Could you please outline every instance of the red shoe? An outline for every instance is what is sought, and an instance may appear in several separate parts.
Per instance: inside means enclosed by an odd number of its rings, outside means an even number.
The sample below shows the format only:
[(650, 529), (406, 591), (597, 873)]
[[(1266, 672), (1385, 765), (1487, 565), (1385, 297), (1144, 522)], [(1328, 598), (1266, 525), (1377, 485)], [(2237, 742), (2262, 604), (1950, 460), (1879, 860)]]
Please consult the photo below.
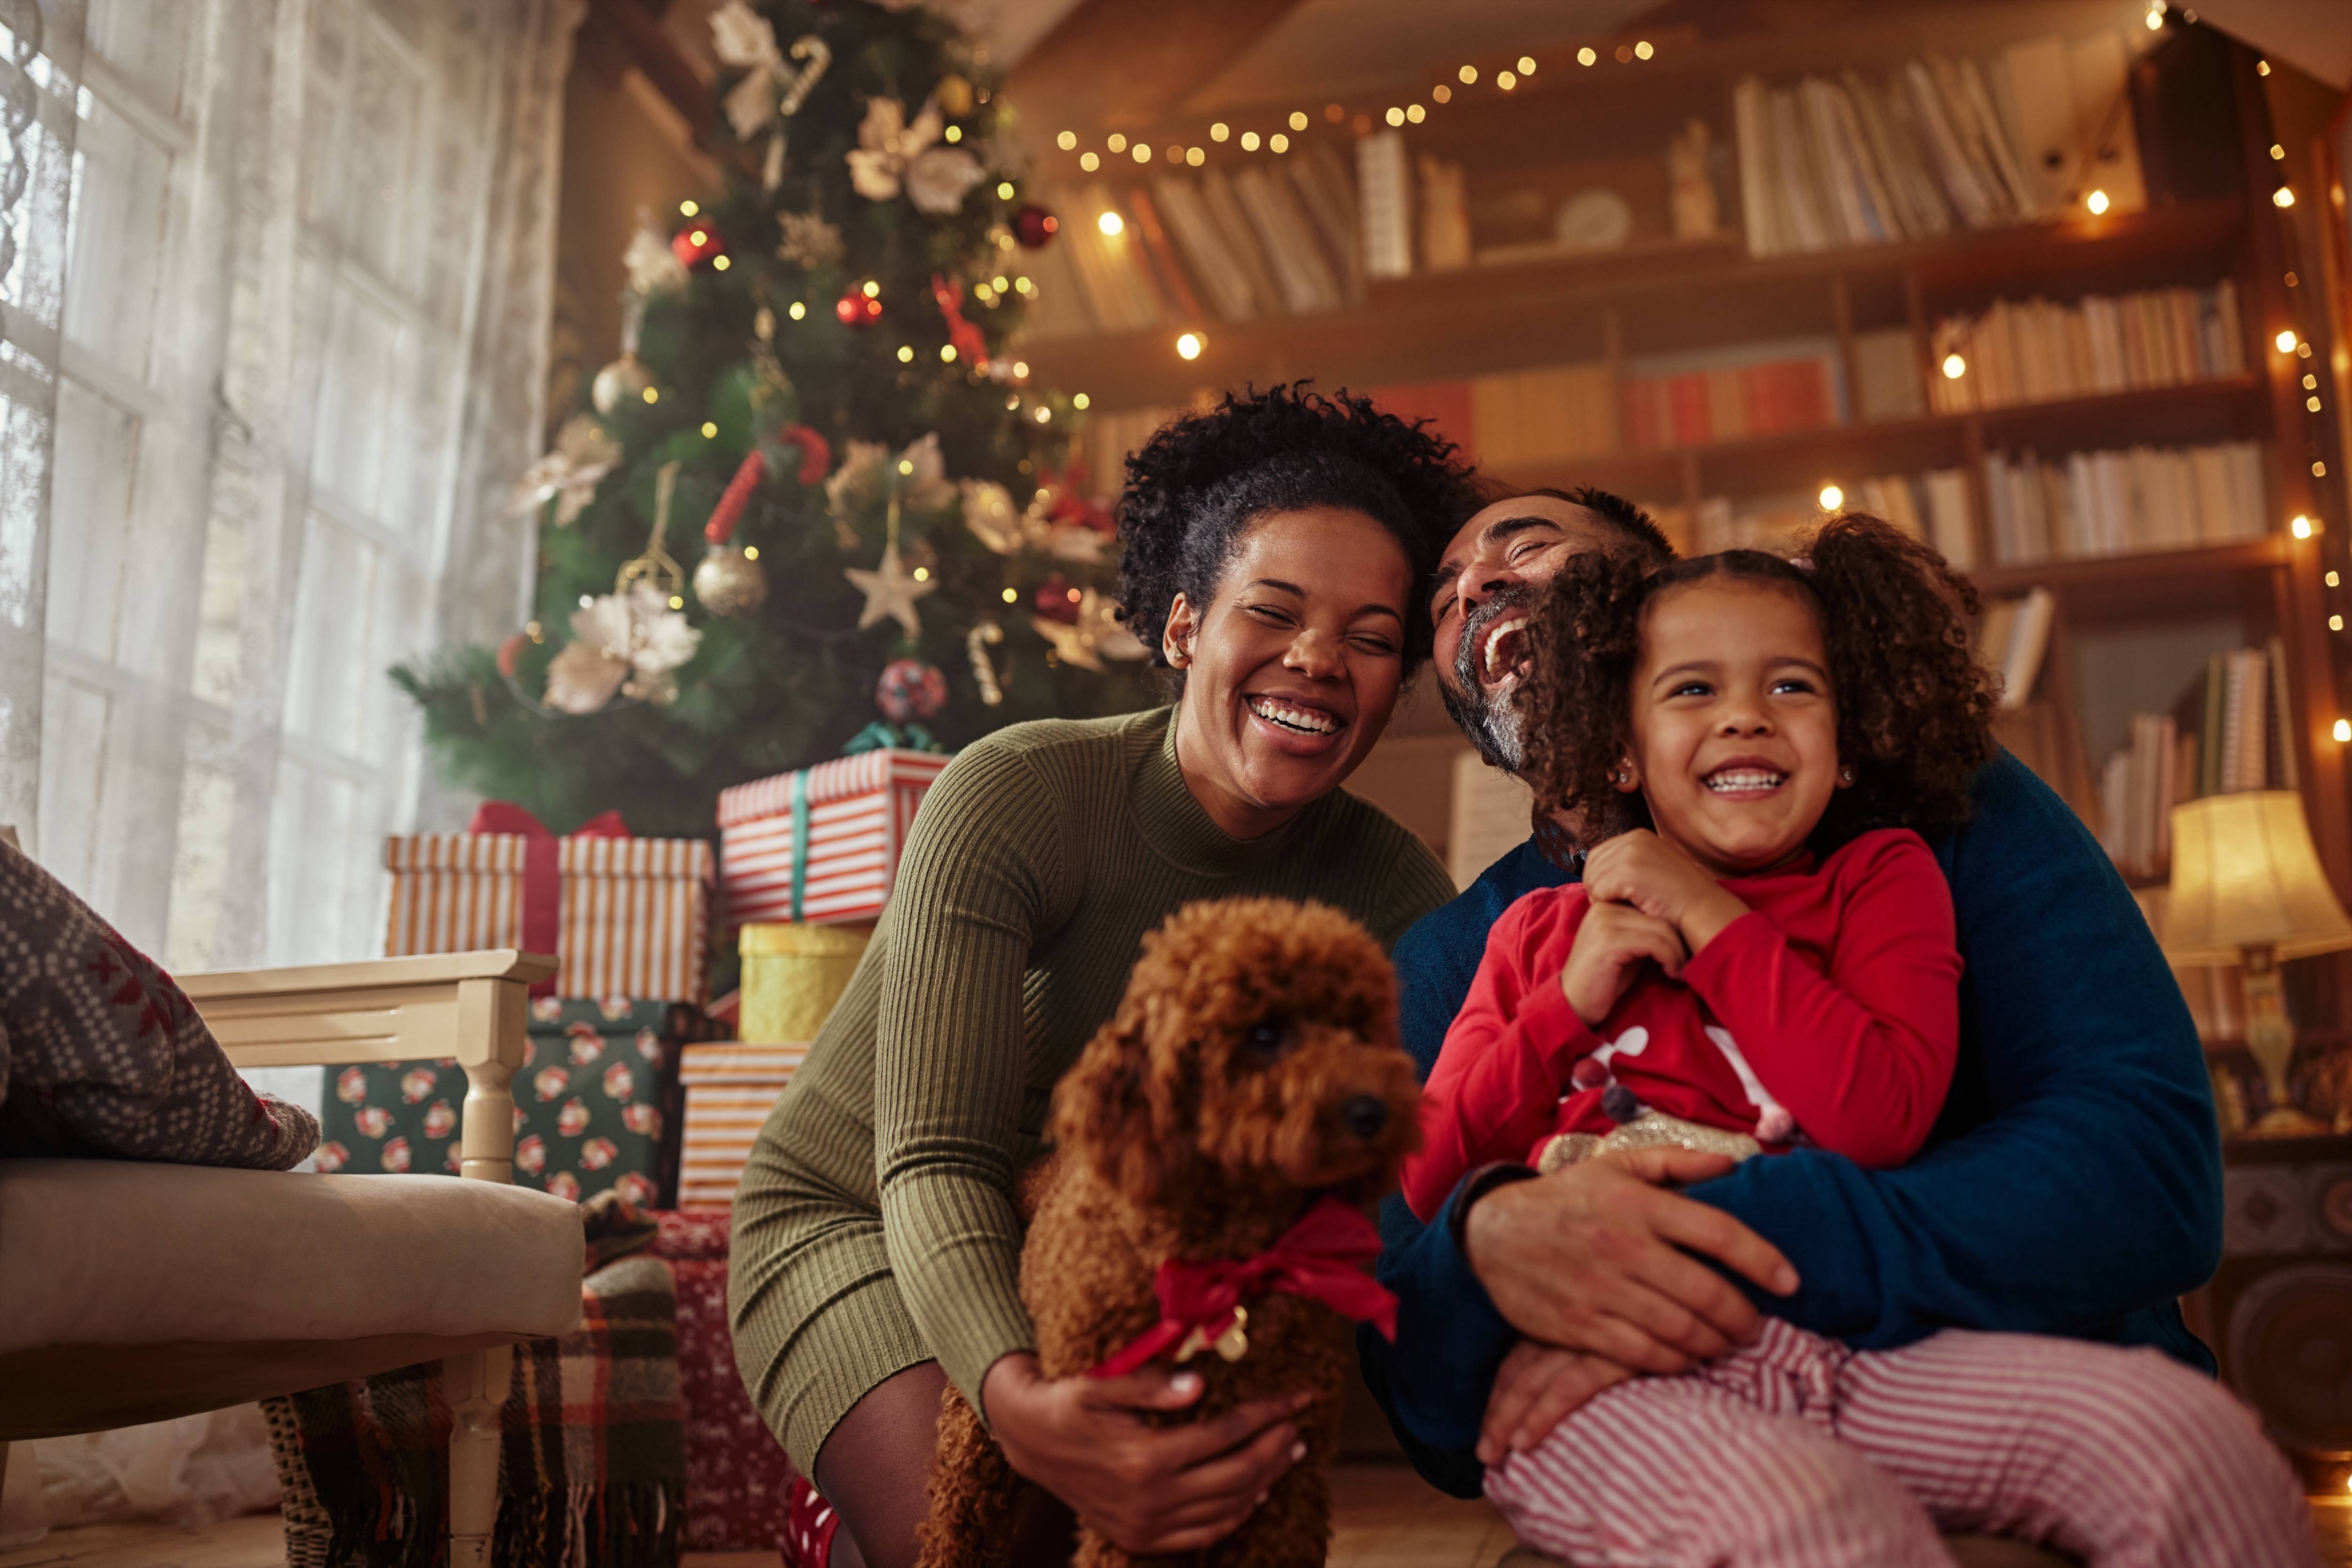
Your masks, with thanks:
[(793, 1475), (788, 1493), (787, 1538), (780, 1552), (782, 1568), (828, 1568), (832, 1542), (840, 1522), (838, 1514), (804, 1476)]

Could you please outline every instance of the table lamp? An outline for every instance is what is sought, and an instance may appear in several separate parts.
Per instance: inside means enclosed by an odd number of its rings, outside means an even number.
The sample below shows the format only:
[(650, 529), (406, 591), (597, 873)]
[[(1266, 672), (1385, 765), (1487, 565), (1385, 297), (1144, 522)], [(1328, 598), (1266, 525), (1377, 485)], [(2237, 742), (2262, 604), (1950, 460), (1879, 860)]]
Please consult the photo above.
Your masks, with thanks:
[(2288, 1070), (2295, 1044), (2293, 1026), (2286, 1015), (2277, 966), (2285, 960), (2352, 948), (2352, 925), (2320, 867), (2298, 793), (2284, 789), (2219, 794), (2178, 805), (2172, 810), (2172, 862), (2162, 946), (2168, 961), (2180, 967), (2241, 965), (2247, 1010), (2247, 1046), (2264, 1076), (2270, 1110), (2248, 1131), (2257, 1136), (2305, 1135), (2327, 1130), (2289, 1103)]

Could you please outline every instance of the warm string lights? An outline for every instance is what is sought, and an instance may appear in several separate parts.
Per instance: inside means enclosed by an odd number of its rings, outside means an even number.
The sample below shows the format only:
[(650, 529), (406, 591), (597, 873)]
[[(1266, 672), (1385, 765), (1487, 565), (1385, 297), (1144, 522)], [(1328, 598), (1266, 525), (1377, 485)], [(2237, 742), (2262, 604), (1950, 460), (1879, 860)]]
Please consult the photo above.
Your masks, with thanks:
[[(1210, 123), (1202, 140), (1180, 140), (1157, 145), (1115, 131), (1104, 137), (1100, 151), (1084, 146), (1079, 133), (1066, 129), (1056, 133), (1054, 143), (1063, 153), (1072, 153), (1081, 172), (1094, 173), (1114, 160), (1125, 159), (1144, 166), (1158, 162), (1199, 168), (1208, 161), (1211, 145), (1236, 148), (1243, 153), (1285, 154), (1292, 149), (1296, 136), (1310, 130), (1319, 119), (1304, 108), (1288, 111), (1273, 129), (1240, 128), (1222, 120)], [(1394, 128), (1423, 124), (1440, 107), (1454, 103), (1458, 94), (1486, 83), (1499, 94), (1511, 94), (1536, 74), (1539, 64), (1532, 55), (1523, 55), (1487, 76), (1476, 65), (1461, 65), (1454, 81), (1433, 84), (1423, 99), (1390, 102), (1376, 108), (1352, 109), (1337, 101), (1325, 104), (1318, 116), (1325, 125), (1349, 128), (1356, 135), (1369, 134), (1381, 125)], [(1658, 52), (1652, 41), (1642, 39), (1616, 45), (1607, 57), (1591, 45), (1579, 48), (1573, 57), (1577, 65), (1590, 69), (1610, 57), (1619, 65), (1631, 66), (1652, 61)]]

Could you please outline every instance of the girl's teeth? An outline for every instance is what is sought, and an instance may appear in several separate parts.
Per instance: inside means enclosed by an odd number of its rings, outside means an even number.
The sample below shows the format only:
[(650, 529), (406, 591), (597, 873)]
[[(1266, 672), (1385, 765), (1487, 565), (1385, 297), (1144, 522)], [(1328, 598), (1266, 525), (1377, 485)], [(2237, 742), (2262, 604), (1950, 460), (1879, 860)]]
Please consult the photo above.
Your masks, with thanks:
[(1314, 734), (1330, 734), (1339, 727), (1328, 716), (1269, 702), (1258, 701), (1251, 704), (1252, 711), (1263, 717), (1288, 727)]
[(1720, 792), (1776, 788), (1784, 779), (1785, 775), (1759, 771), (1739, 771), (1736, 772), (1723, 772), (1709, 776), (1706, 782), (1709, 789)]

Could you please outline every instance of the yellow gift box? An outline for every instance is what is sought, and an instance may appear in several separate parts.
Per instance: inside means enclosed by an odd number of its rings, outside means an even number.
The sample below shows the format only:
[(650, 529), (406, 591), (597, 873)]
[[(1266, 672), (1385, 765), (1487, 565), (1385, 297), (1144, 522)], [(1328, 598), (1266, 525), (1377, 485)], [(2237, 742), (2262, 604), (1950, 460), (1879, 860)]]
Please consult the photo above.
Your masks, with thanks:
[(739, 1039), (747, 1043), (780, 1044), (812, 1041), (847, 985), (873, 935), (873, 925), (814, 925), (782, 922), (745, 924), (740, 932), (741, 981)]

